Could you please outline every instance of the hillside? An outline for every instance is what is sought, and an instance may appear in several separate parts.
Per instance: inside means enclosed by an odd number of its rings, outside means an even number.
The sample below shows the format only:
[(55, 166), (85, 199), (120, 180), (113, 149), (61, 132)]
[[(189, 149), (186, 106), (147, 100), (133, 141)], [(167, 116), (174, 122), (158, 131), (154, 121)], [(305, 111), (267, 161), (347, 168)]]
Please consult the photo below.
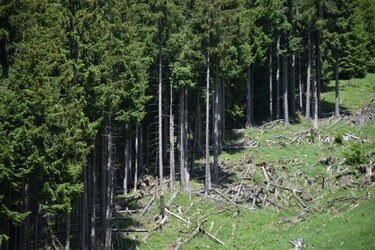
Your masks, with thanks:
[[(117, 247), (123, 249), (290, 249), (293, 245), (289, 240), (301, 238), (305, 249), (366, 249), (375, 248), (375, 188), (374, 184), (375, 136), (374, 106), (375, 90), (375, 74), (368, 74), (366, 78), (353, 80), (349, 83), (341, 81), (341, 100), (345, 115), (337, 119), (329, 115), (319, 120), (319, 129), (313, 131), (311, 123), (306, 123), (302, 116), (291, 125), (287, 127), (276, 122), (269, 123), (259, 127), (227, 131), (225, 146), (248, 146), (241, 149), (224, 151), (220, 156), (220, 170), (221, 182), (206, 196), (203, 192), (203, 159), (196, 162), (196, 167), (201, 168), (192, 178), (192, 191), (191, 198), (180, 192), (172, 194), (167, 191), (165, 201), (167, 209), (167, 219), (161, 222), (157, 187), (151, 185), (126, 197), (121, 196), (117, 197), (117, 204), (123, 204), (114, 217), (116, 222), (114, 239)], [(333, 105), (334, 95), (334, 83), (330, 83), (322, 95), (324, 113)], [(132, 232), (136, 229), (144, 232)]]

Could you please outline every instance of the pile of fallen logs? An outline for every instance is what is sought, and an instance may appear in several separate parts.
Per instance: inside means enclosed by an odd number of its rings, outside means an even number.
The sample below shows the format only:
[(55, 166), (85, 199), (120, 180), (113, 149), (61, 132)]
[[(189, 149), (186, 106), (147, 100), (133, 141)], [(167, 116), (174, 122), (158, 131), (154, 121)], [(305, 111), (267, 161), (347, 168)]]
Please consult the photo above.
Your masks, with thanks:
[(288, 160), (281, 160), (273, 162), (263, 162), (256, 164), (249, 158), (244, 158), (242, 168), (230, 166), (226, 163), (221, 163), (220, 166), (225, 166), (226, 171), (234, 171), (243, 179), (240, 183), (233, 183), (229, 182), (214, 186), (209, 194), (203, 194), (203, 191), (193, 192), (194, 194), (208, 198), (228, 204), (232, 206), (250, 209), (254, 209), (264, 207), (269, 207), (277, 211), (286, 208), (297, 205), (306, 211), (315, 206), (320, 199), (320, 192), (326, 188), (328, 192), (332, 192), (340, 188), (358, 188), (363, 189), (375, 182), (375, 176), (372, 174), (375, 169), (375, 164), (371, 163), (366, 165), (352, 166), (343, 165), (345, 161), (338, 162), (338, 159), (332, 156), (328, 156), (320, 159), (313, 167), (322, 167), (326, 166), (326, 173), (312, 177), (303, 172), (298, 171), (288, 172), (290, 166), (302, 165), (303, 161), (297, 158)]

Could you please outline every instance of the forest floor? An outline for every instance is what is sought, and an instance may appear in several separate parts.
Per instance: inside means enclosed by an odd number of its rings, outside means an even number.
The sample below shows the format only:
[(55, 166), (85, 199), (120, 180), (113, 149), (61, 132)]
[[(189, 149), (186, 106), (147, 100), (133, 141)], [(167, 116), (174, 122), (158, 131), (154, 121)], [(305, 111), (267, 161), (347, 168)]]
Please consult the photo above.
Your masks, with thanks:
[(203, 159), (196, 161), (195, 174), (191, 177), (192, 185), (192, 193), (190, 198), (180, 191), (174, 194), (167, 191), (165, 197), (167, 219), (161, 222), (158, 189), (151, 183), (141, 191), (117, 199), (117, 207), (114, 221), (116, 230), (113, 236), (116, 249), (291, 249), (296, 243), (307, 249), (375, 249), (375, 88), (375, 74), (370, 74), (364, 79), (355, 79), (351, 81), (340, 81), (341, 103), (344, 115), (340, 118), (334, 118), (331, 113), (334, 109), (334, 83), (329, 84), (322, 95), (322, 112), (326, 117), (319, 120), (319, 129), (313, 131), (311, 122), (305, 122), (302, 116), (288, 127), (276, 122), (253, 128), (227, 131), (225, 145), (248, 146), (242, 149), (225, 151), (220, 155), (220, 184), (215, 186), (210, 194), (205, 196), (203, 192), (204, 172)]

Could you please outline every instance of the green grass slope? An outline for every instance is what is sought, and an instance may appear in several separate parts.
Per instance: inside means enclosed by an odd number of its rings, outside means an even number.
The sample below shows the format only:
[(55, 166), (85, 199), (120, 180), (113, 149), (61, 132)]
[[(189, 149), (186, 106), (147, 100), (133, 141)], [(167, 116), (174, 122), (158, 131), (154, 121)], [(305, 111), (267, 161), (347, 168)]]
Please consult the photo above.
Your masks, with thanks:
[[(371, 121), (362, 126), (355, 124), (350, 116), (339, 119), (327, 117), (319, 120), (319, 129), (313, 132), (311, 123), (306, 123), (302, 116), (299, 122), (289, 126), (277, 125), (268, 129), (254, 128), (227, 132), (226, 144), (236, 144), (245, 140), (257, 142), (258, 147), (232, 151), (224, 151), (220, 156), (220, 161), (228, 164), (231, 175), (224, 185), (226, 187), (242, 183), (250, 185), (264, 185), (265, 181), (261, 174), (253, 174), (251, 179), (245, 181), (241, 176), (244, 166), (244, 159), (251, 158), (256, 167), (263, 162), (276, 162), (287, 180), (295, 180), (295, 185), (309, 193), (313, 199), (308, 201), (308, 210), (301, 208), (296, 201), (280, 209), (265, 206), (250, 210), (251, 204), (243, 201), (237, 206), (202, 196), (193, 194), (191, 198), (180, 192), (168, 208), (175, 213), (182, 212), (180, 216), (190, 221), (190, 225), (170, 215), (165, 225), (160, 229), (151, 231), (156, 225), (155, 216), (160, 213), (158, 198), (143, 217), (138, 221), (139, 214), (119, 216), (120, 228), (134, 227), (148, 229), (151, 233), (130, 233), (121, 235), (121, 248), (118, 239), (118, 235), (114, 236), (117, 249), (175, 249), (180, 241), (180, 249), (291, 249), (290, 239), (303, 238), (303, 246), (308, 249), (375, 249), (375, 188), (373, 183), (362, 188), (357, 188), (365, 177), (358, 169), (362, 165), (368, 166), (375, 161), (375, 122)], [(373, 101), (375, 90), (375, 74), (369, 74), (363, 79), (354, 79), (350, 82), (340, 81), (341, 104), (343, 108), (353, 114), (361, 107)], [(322, 106), (324, 112), (332, 112), (334, 107), (334, 81), (327, 86), (327, 91), (321, 95), (323, 101)], [(330, 171), (339, 173), (343, 169), (343, 173), (353, 173), (350, 185), (342, 185), (338, 176), (326, 177), (331, 184), (327, 187), (318, 183)], [(151, 198), (150, 194), (143, 199), (126, 205), (130, 208), (144, 208)], [(346, 141), (342, 139), (346, 132), (364, 139), (366, 143), (360, 143), (356, 140)], [(193, 190), (197, 190), (203, 187), (203, 179), (192, 177)], [(310, 131), (308, 136), (297, 143), (291, 141), (298, 133)], [(320, 159), (330, 156), (337, 160), (329, 165), (320, 163)], [(197, 225), (203, 222), (202, 229), (209, 234), (201, 232), (194, 235)], [(197, 169), (205, 167), (202, 159), (197, 161)], [(359, 161), (349, 164), (343, 163), (345, 158)], [(172, 194), (167, 191), (165, 201), (169, 200)], [(217, 242), (207, 234), (222, 241), (224, 246)], [(289, 197), (287, 191), (283, 197)], [(313, 179), (311, 186), (308, 182)]]

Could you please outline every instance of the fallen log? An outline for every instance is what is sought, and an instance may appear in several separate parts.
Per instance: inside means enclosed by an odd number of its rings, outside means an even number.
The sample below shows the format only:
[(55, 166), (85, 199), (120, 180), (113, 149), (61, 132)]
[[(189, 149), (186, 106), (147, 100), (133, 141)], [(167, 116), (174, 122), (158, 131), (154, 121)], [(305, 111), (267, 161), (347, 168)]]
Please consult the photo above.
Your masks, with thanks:
[(112, 231), (113, 232), (127, 233), (132, 232), (148, 232), (150, 231), (144, 228), (131, 228), (123, 229), (113, 228)]
[(165, 209), (166, 213), (167, 213), (180, 220), (184, 222), (189, 225), (191, 224), (190, 221), (187, 220), (176, 214), (172, 212), (166, 208)]
[(140, 220), (142, 217), (150, 207), (154, 201), (156, 197), (156, 192), (155, 192), (149, 203), (147, 205), (143, 210), (142, 212), (137, 219), (138, 220)]

